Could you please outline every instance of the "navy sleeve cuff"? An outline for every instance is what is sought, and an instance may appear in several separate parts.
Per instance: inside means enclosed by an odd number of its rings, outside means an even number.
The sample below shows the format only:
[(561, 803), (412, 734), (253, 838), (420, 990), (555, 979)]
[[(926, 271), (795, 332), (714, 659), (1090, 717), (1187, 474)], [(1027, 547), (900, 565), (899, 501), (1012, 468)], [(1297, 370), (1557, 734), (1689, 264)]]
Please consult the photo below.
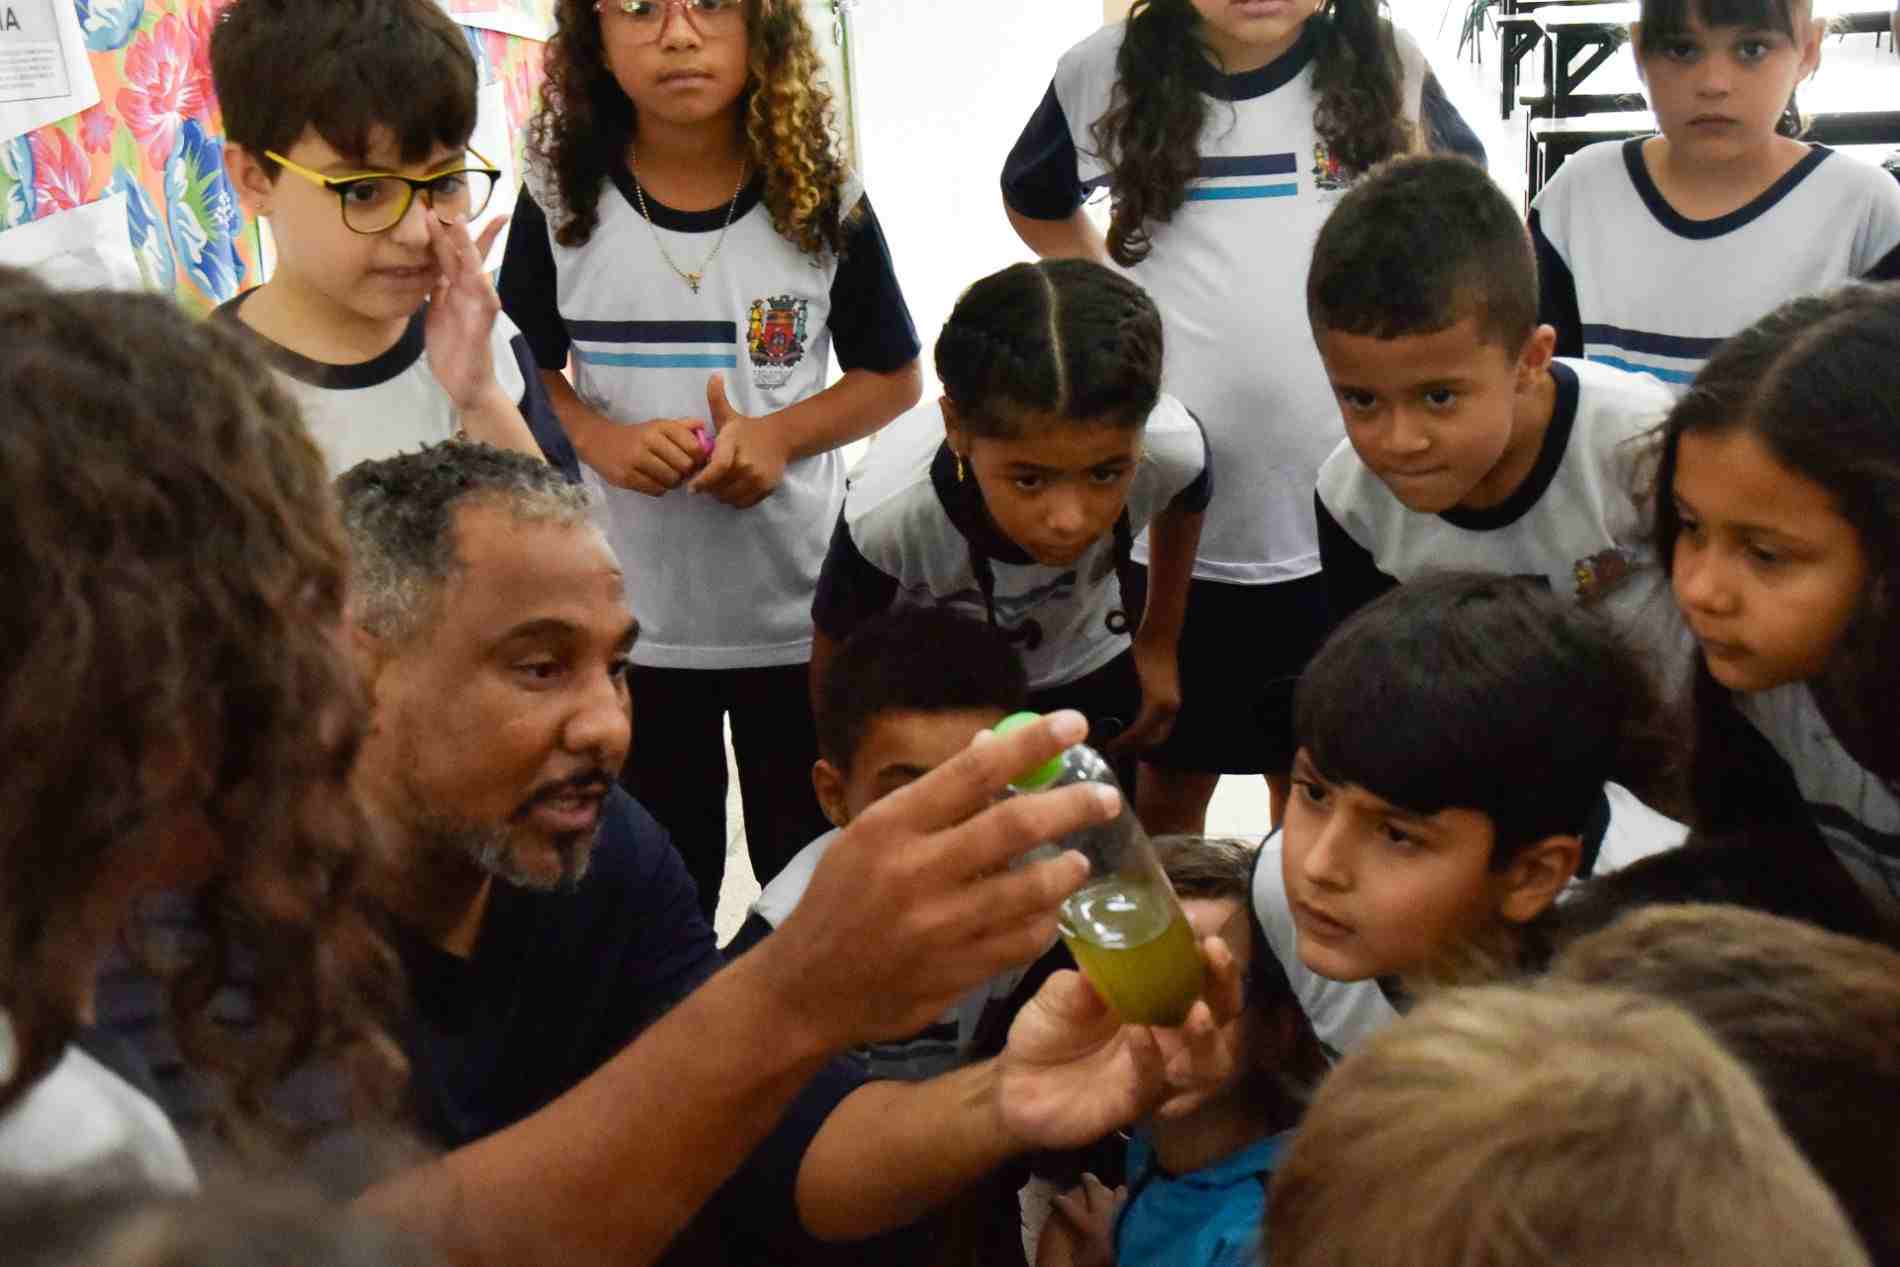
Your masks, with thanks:
[(1398, 585), (1397, 579), (1379, 570), (1372, 554), (1349, 535), (1339, 524), (1316, 491), (1314, 501), (1323, 578), (1330, 626), (1336, 627), (1355, 611)]
[(1555, 355), (1576, 358), (1583, 356), (1582, 328), (1573, 275), (1563, 258), (1542, 230), (1539, 212), (1534, 206), (1529, 215), (1529, 227), (1535, 251), (1539, 288), (1539, 323), (1553, 326), (1557, 333)]
[(1002, 180), (1003, 197), (1009, 208), (1032, 219), (1061, 220), (1070, 216), (1084, 201), (1086, 193), (1078, 175), (1078, 160), (1069, 124), (1052, 82), (1005, 162)]
[(922, 347), (898, 281), (889, 247), (867, 195), (850, 218), (845, 248), (831, 287), (829, 326), (833, 348), (842, 369), (890, 373), (916, 360)]
[(840, 514), (818, 580), (813, 607), (814, 626), (830, 637), (841, 641), (864, 621), (890, 607), (897, 595), (898, 581), (867, 561), (857, 546), (844, 517)]
[(520, 191), (511, 223), (497, 288), (505, 311), (525, 336), (537, 367), (557, 371), (567, 366), (570, 340), (558, 307), (558, 280), (545, 214), (525, 186)]
[(525, 335), (517, 335), (510, 343), (524, 382), (524, 392), (517, 405), (546, 461), (562, 472), (570, 483), (581, 483), (580, 463), (572, 444), (554, 411), (538, 366)]

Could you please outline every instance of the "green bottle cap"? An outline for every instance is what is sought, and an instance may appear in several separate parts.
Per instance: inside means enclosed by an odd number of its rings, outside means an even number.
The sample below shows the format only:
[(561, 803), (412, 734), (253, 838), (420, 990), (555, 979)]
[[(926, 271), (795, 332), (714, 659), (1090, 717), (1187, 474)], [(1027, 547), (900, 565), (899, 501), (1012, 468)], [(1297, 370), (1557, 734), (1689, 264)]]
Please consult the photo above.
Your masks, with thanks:
[[(1012, 780), (1010, 786), (1019, 791), (1038, 791), (1053, 785), (1062, 773), (1062, 760), (1059, 753), (1040, 765), (1025, 772)], [(992, 728), (992, 732), (1000, 737), (1040, 720), (1042, 715), (1032, 711), (1019, 711), (1004, 718)]]

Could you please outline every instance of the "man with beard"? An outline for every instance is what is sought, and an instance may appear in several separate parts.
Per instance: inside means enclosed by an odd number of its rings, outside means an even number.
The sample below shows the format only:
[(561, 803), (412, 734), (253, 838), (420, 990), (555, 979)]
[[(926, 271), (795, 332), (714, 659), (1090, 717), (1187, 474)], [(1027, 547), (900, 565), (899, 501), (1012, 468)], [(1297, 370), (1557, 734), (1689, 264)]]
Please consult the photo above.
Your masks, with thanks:
[(371, 700), (371, 724), (354, 773), (353, 788), (384, 842), (388, 857), (370, 885), (393, 918), (390, 934), (409, 976), (414, 1011), (402, 1035), (418, 1120), (435, 1142), (451, 1148), (486, 1136), (537, 1110), (603, 1063), (706, 976), (690, 882), (659, 825), (615, 783), (629, 738), (625, 665), (638, 629), (626, 611), (618, 565), (591, 523), (586, 493), (540, 463), (512, 461), (485, 445), (451, 444), (355, 467), (337, 482), (352, 556), (352, 647)]
[[(454, 441), (351, 469), (337, 484), (352, 555), (351, 637), (372, 710), (353, 785), (387, 852), (372, 886), (392, 917), (392, 936), (410, 975), (414, 1013), (403, 1034), (419, 1122), (452, 1156), (370, 1194), (373, 1207), (412, 1223), (460, 1262), (637, 1262), (670, 1201), (662, 1178), (688, 1172), (743, 1135), (749, 1156), (665, 1255), (668, 1263), (832, 1261), (816, 1240), (857, 1240), (903, 1225), (1023, 1150), (1076, 1145), (1101, 1136), (1221, 1058), (1215, 1025), (1238, 1011), (1238, 976), (1217, 950), (1211, 1001), (1178, 1037), (1120, 1026), (1073, 973), (1031, 1002), (1003, 1058), (924, 1083), (871, 1083), (834, 1053), (865, 1035), (914, 1030), (915, 1018), (877, 1017), (888, 962), (905, 955), (908, 925), (967, 930), (903, 972), (963, 974), (983, 954), (1028, 958), (1038, 943), (1005, 907), (1025, 903), (1048, 910), (1082, 878), (1054, 862), (1007, 873), (974, 842), (930, 865), (929, 842), (901, 834), (945, 780), (930, 779), (871, 808), (832, 876), (813, 876), (819, 908), (794, 919), (659, 1026), (654, 1023), (716, 974), (722, 965), (682, 860), (659, 825), (615, 783), (630, 737), (627, 659), (639, 629), (628, 614), (620, 566), (593, 522), (589, 495), (530, 457)], [(658, 1087), (676, 1106), (704, 1100), (725, 1106), (669, 1132), (650, 1101)], [(698, 1040), (677, 1049), (634, 1040), (650, 1027), (675, 1036), (690, 1011)], [(986, 922), (955, 911), (976, 902), (994, 909)], [(863, 866), (875, 854), (901, 883)], [(721, 986), (721, 1009), (701, 1006)]]

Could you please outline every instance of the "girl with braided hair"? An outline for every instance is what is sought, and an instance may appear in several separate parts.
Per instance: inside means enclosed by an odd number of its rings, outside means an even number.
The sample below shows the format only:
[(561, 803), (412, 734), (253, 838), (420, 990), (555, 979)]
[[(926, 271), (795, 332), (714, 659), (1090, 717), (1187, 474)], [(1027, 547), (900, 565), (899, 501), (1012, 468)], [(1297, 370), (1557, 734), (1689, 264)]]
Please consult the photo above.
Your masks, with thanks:
[[(1004, 166), (1003, 195), (1013, 227), (1037, 255), (1113, 261), (1154, 295), (1169, 334), (1166, 386), (1205, 421), (1225, 494), (1210, 515), (1195, 564), (1183, 665), (1184, 708), (1169, 741), (1144, 761), (1142, 799), (1153, 830), (1198, 834), (1219, 773), (1264, 773), (1272, 789), (1276, 821), (1288, 787), (1291, 685), (1327, 630), (1312, 498), (1319, 467), (1343, 437), (1341, 416), (1311, 338), (1303, 298), (1310, 255), (1318, 230), (1347, 185), (1380, 160), (1418, 148), (1451, 148), (1483, 160), (1483, 150), (1437, 86), (1417, 45), (1381, 17), (1379, 0), (1135, 0), (1127, 21), (1110, 25), (1069, 51)], [(1112, 210), (1106, 240), (1082, 206), (1089, 192), (1106, 187)]]
[[(919, 400), (918, 341), (872, 206), (839, 154), (813, 37), (797, 0), (558, 0), (541, 108), (530, 124), (528, 185), (519, 199), (499, 286), (506, 310), (528, 338), (557, 414), (595, 482), (605, 482), (608, 537), (628, 571), (631, 607), (641, 626), (630, 684), (641, 717), (667, 722), (637, 726), (624, 780), (684, 852), (709, 919), (717, 905), (728, 839), (723, 724), (730, 717), (753, 867), (769, 876), (826, 826), (808, 782), (817, 749), (806, 698), (812, 589), (845, 488), (839, 447), (874, 432)], [(827, 385), (833, 351), (843, 376)]]
[[(935, 345), (936, 366), (945, 395), (892, 425), (855, 475), (822, 572), (815, 606), (814, 684), (821, 678), (829, 652), (869, 616), (896, 605), (954, 606), (1003, 631), (1022, 651), (1034, 709), (1076, 708), (1090, 718), (1091, 741), (1128, 754), (1164, 740), (1180, 702), (1177, 656), (1192, 563), (1212, 485), (1205, 438), (1194, 415), (1160, 390), (1163, 342), (1160, 317), (1144, 290), (1108, 268), (1077, 259), (1013, 265), (972, 285), (961, 297)], [(1143, 605), (1132, 592), (1132, 540), (1145, 528), (1150, 531), (1152, 579)]]

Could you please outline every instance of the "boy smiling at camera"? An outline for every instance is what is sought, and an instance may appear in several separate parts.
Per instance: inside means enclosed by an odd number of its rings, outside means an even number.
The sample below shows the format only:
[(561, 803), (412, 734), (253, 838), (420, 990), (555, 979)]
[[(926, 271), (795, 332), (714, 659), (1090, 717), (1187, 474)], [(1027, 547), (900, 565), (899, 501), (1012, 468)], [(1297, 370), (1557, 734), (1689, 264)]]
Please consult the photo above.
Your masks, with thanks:
[(552, 412), (521, 335), (502, 313), (482, 262), (503, 222), (492, 222), (475, 241), (468, 228), (488, 207), (499, 172), (468, 144), (476, 125), (478, 72), (461, 28), (432, 0), (236, 0), (220, 13), (210, 44), (213, 75), (228, 134), (225, 166), (245, 208), (268, 224), (277, 252), (276, 268), (264, 284), (224, 304), (214, 315), (251, 334), (297, 402), (332, 474), (457, 435), (544, 457), (576, 479), (578, 464)]

